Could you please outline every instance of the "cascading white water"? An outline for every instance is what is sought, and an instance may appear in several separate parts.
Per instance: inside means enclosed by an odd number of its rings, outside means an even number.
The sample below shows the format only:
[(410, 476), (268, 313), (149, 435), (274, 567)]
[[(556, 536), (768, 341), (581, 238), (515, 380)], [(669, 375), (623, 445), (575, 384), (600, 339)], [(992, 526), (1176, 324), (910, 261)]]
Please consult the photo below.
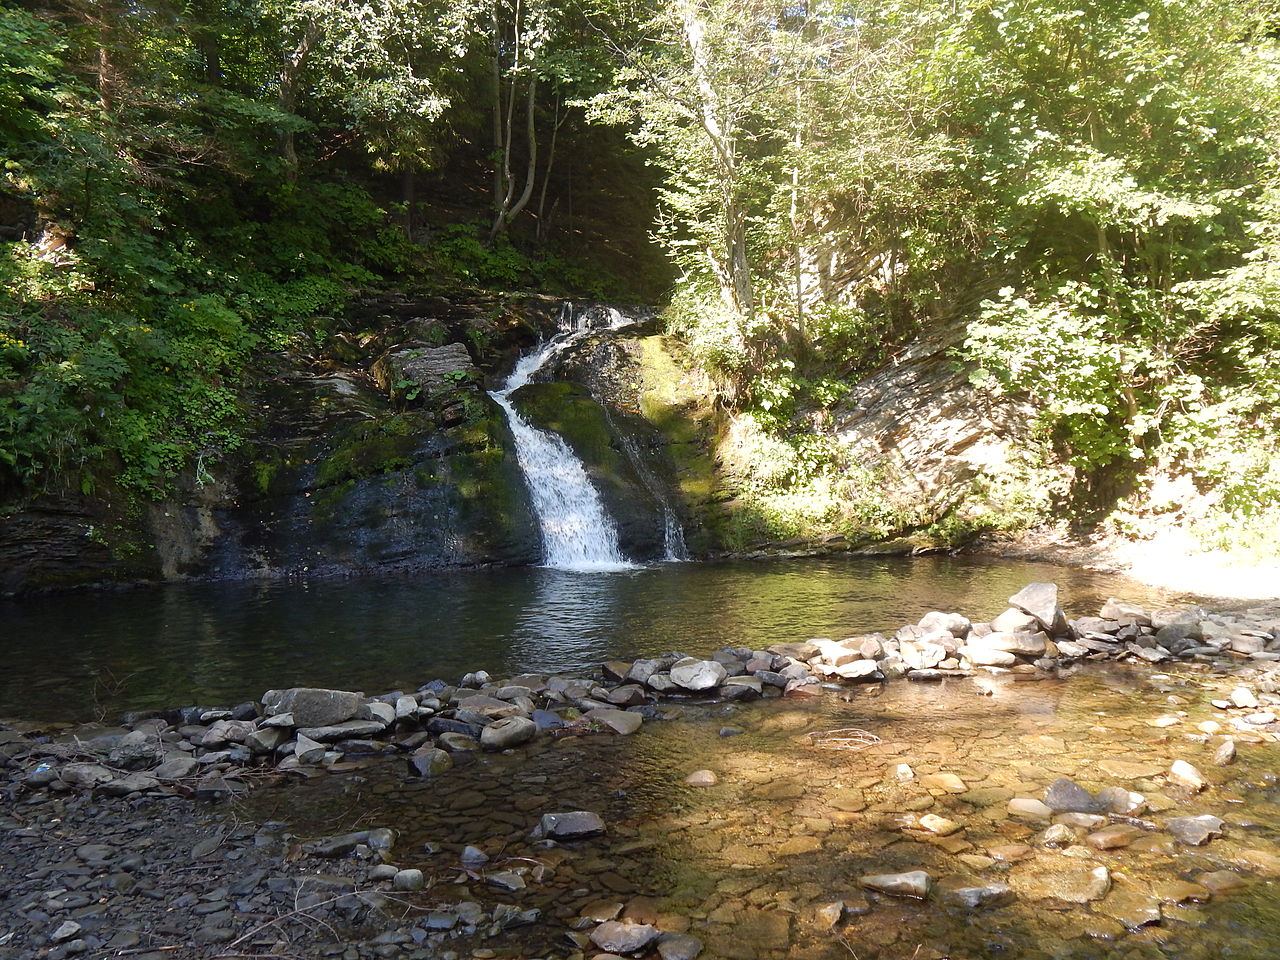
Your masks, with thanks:
[(662, 509), (663, 525), (664, 555), (662, 559), (666, 562), (683, 562), (689, 559), (682, 526), (661, 481), (650, 467), (638, 447), (634, 438), (622, 432), (615, 431), (619, 442), (635, 470), (638, 477)]
[(616, 309), (608, 308), (575, 314), (569, 303), (560, 312), (560, 333), (521, 359), (501, 388), (489, 394), (506, 414), (514, 439), (518, 462), (526, 478), (543, 536), (544, 565), (555, 568), (582, 570), (626, 569), (633, 566), (621, 553), (617, 533), (584, 466), (561, 437), (530, 425), (509, 400), (512, 392), (529, 383), (532, 376), (547, 362), (590, 331), (604, 327), (617, 329), (630, 321)]

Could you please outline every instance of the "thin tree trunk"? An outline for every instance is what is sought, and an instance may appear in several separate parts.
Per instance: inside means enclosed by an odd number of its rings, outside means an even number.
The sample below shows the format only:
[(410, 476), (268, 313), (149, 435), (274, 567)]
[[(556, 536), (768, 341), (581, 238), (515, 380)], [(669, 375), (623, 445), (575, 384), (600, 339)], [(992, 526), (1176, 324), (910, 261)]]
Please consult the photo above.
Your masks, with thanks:
[(510, 73), (511, 83), (500, 131), (502, 163), (501, 168), (501, 188), (498, 193), (494, 219), (490, 234), (490, 244), (506, 230), (507, 214), (515, 194), (515, 184), (511, 171), (511, 161), (514, 137), (514, 123), (516, 91), (521, 63), (521, 0), (516, 0), (513, 22), (513, 55)]
[(113, 83), (112, 68), (109, 50), (104, 42), (97, 48), (97, 82), (99, 97), (99, 104), (104, 112), (108, 112), (113, 105), (112, 88)]
[(412, 242), (415, 224), (414, 207), (416, 200), (416, 170), (411, 161), (406, 161), (407, 165), (403, 169), (401, 175), (401, 197), (404, 208), (404, 230), (406, 239)]
[(735, 145), (724, 121), (719, 115), (719, 98), (710, 72), (710, 56), (705, 39), (705, 27), (693, 0), (681, 0), (680, 14), (692, 64), (692, 72), (699, 95), (702, 126), (710, 142), (715, 160), (721, 195), (723, 254), (711, 254), (713, 261), (722, 258), (722, 262), (716, 270), (725, 297), (730, 307), (749, 320), (754, 314), (754, 294), (749, 257), (747, 253), (744, 216), (736, 197), (736, 160)]
[(803, 141), (802, 91), (798, 82), (795, 89), (795, 110), (794, 151), (790, 203), (790, 223), (793, 241), (794, 271), (794, 289), (797, 333), (799, 341), (797, 347), (802, 361), (807, 359), (808, 346), (803, 291), (803, 263), (804, 251), (802, 246), (799, 214), (800, 204), (800, 159)]
[[(279, 81), (278, 106), (284, 112), (294, 114), (296, 109), (298, 76), (319, 36), (319, 29), (315, 21), (308, 21), (302, 35), (294, 49), (285, 56), (281, 69)], [(282, 129), (278, 136), (278, 151), (286, 165), (286, 174), (291, 180), (296, 176), (298, 161), (294, 134), (291, 129)]]
[(567, 120), (568, 111), (561, 115), (562, 99), (557, 95), (554, 109), (552, 130), (547, 159), (547, 163), (539, 196), (536, 212), (536, 238), (540, 243), (543, 239), (545, 224), (544, 213), (547, 194), (556, 157), (556, 149), (559, 130)]
[(530, 73), (526, 99), (526, 133), (528, 152), (525, 181), (519, 198), (515, 198), (516, 181), (511, 171), (510, 163), (513, 150), (514, 130), (514, 114), (510, 108), (514, 103), (515, 98), (513, 89), (506, 120), (505, 143), (503, 158), (503, 173), (505, 184), (505, 191), (496, 212), (489, 240), (494, 242), (526, 206), (532, 195), (536, 180), (537, 145), (535, 119), (535, 109), (537, 82), (536, 75)]
[(495, 212), (501, 209), (503, 194), (503, 180), (502, 165), (500, 161), (504, 145), (502, 117), (503, 113), (503, 95), (501, 41), (500, 26), (495, 5), (491, 21), (493, 34), (492, 79), (493, 89), (492, 104), (492, 128), (493, 150), (493, 204)]
[(537, 147), (535, 120), (535, 103), (537, 84), (536, 75), (530, 74), (526, 105), (526, 134), (528, 149), (528, 159), (526, 167), (525, 183), (519, 199), (514, 203), (506, 214), (505, 221), (509, 225), (526, 206), (531, 198), (536, 181)]

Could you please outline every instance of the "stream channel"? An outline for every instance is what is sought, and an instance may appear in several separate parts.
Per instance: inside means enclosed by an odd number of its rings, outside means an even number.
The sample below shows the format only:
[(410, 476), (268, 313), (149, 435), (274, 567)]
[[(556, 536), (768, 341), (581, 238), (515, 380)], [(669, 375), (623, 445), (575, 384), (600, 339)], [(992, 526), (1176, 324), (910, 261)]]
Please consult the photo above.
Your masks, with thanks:
[[(956, 680), (842, 687), (811, 700), (668, 704), (635, 735), (545, 738), (506, 754), (485, 754), (437, 779), (409, 779), (402, 760), (378, 757), (320, 778), (262, 786), (234, 804), (234, 817), (304, 839), (381, 825), (399, 831), (393, 861), (425, 871), (427, 888), (403, 897), (425, 911), (404, 920), (427, 936), (430, 916), (451, 917), (468, 901), (542, 911), (536, 923), (446, 940), (439, 957), (594, 957), (599, 951), (567, 940), (579, 915), (620, 915), (700, 938), (705, 960), (1019, 958), (1262, 958), (1280, 956), (1280, 917), (1267, 878), (1280, 875), (1280, 801), (1274, 745), (1239, 737), (1239, 759), (1229, 768), (1211, 764), (1214, 742), (1197, 725), (1223, 716), (1210, 704), (1232, 681), (1182, 665), (1165, 672), (1114, 665), (1088, 665), (1056, 680)], [(677, 649), (704, 656), (719, 648), (894, 629), (934, 608), (990, 618), (1028, 580), (1057, 580), (1069, 615), (1090, 615), (1109, 594), (1149, 604), (1172, 600), (1120, 578), (1035, 564), (945, 558), (839, 559), (654, 565), (620, 572), (583, 574), (549, 569), (501, 570), (377, 580), (194, 585), (29, 599), (0, 606), (9, 639), (27, 638), (40, 656), (11, 654), (0, 687), (0, 714), (69, 720), (194, 701), (228, 704), (289, 684), (315, 684), (378, 693), (482, 668), (502, 677), (527, 670), (587, 673), (605, 660)], [(1041, 797), (1057, 777), (1070, 777), (1091, 790), (1118, 785), (1144, 794), (1143, 836), (1116, 850), (1041, 842), (1047, 823), (1009, 815), (1010, 797)], [(582, 809), (598, 812), (609, 826), (605, 836), (544, 849), (527, 838), (543, 814)], [(860, 875), (926, 869), (940, 884), (925, 903), (868, 894), (858, 888)], [(1181, 846), (1162, 828), (1169, 817), (1208, 813), (1227, 821), (1223, 836), (1202, 847)], [(947, 900), (948, 886), (1007, 883), (1014, 899), (978, 911)], [(1213, 781), (1203, 794), (1181, 793), (1162, 776), (1174, 758), (1190, 759)], [(827, 748), (805, 734), (861, 727), (879, 740), (857, 750)], [(917, 828), (926, 812), (948, 818), (961, 829), (943, 838)], [(509, 869), (522, 873), (524, 889), (497, 890), (485, 878)], [(486, 852), (490, 862), (467, 873), (459, 857), (469, 843)], [(1111, 876), (1106, 897), (1089, 900), (1092, 872), (1105, 865)], [(852, 913), (833, 929), (818, 911), (843, 899)], [(706, 768), (719, 778), (709, 789), (685, 785), (686, 775)]]

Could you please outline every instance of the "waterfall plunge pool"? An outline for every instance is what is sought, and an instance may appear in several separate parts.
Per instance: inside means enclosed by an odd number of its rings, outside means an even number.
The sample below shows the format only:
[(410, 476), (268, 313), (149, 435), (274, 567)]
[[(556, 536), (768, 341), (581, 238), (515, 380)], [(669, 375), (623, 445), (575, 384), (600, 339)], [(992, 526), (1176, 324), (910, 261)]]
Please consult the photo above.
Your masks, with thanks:
[(197, 584), (60, 594), (0, 602), (1, 646), (8, 664), (0, 679), (0, 716), (42, 720), (116, 720), (121, 712), (193, 704), (228, 705), (259, 697), (267, 689), (307, 684), (360, 690), (373, 695), (483, 668), (495, 675), (532, 671), (578, 672), (610, 659), (653, 655), (672, 649), (705, 656), (723, 645), (762, 647), (775, 642), (894, 629), (932, 609), (957, 610), (975, 619), (1000, 613), (1010, 595), (1031, 580), (1056, 580), (1069, 616), (1090, 615), (1108, 595), (1140, 602), (1177, 599), (1121, 577), (1042, 564), (971, 558), (839, 558), (661, 564), (608, 573), (585, 573), (542, 568), (514, 568), (371, 578)]

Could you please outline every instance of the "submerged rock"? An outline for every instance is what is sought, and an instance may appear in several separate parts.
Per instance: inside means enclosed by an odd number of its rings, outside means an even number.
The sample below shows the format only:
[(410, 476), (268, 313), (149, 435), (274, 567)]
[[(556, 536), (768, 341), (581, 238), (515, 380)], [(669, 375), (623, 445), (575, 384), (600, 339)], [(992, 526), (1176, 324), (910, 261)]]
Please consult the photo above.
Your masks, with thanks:
[(535, 832), (536, 837), (561, 840), (575, 839), (597, 835), (605, 832), (607, 826), (599, 815), (589, 811), (575, 811), (563, 813), (551, 813), (543, 815)]
[(643, 723), (643, 716), (636, 712), (604, 708), (595, 708), (584, 714), (584, 718), (593, 722), (598, 723), (618, 734), (629, 735), (639, 730)]
[(1014, 899), (1014, 893), (1007, 884), (993, 883), (971, 886), (948, 887), (945, 898), (971, 910), (977, 910), (1002, 905)]
[(662, 960), (695, 960), (702, 951), (704, 943), (696, 937), (686, 934), (669, 932), (660, 934), (657, 944), (657, 949)]
[(1096, 812), (1102, 807), (1097, 799), (1080, 785), (1067, 778), (1057, 778), (1048, 788), (1043, 802), (1055, 812), (1078, 812), (1089, 813)]
[(889, 895), (919, 899), (926, 899), (933, 884), (933, 879), (927, 872), (918, 870), (895, 874), (867, 875), (859, 878), (860, 885), (869, 889)]
[(408, 758), (411, 775), (422, 777), (430, 777), (437, 776), (450, 770), (454, 764), (452, 757), (444, 750), (434, 747), (423, 747)]
[(659, 936), (659, 931), (650, 924), (638, 924), (622, 921), (610, 920), (601, 924), (589, 935), (591, 941), (603, 950), (615, 954), (627, 954), (637, 952), (646, 948)]
[(1166, 828), (1179, 842), (1193, 846), (1202, 846), (1214, 837), (1221, 836), (1224, 821), (1214, 815), (1203, 815), (1171, 818), (1166, 824)]

